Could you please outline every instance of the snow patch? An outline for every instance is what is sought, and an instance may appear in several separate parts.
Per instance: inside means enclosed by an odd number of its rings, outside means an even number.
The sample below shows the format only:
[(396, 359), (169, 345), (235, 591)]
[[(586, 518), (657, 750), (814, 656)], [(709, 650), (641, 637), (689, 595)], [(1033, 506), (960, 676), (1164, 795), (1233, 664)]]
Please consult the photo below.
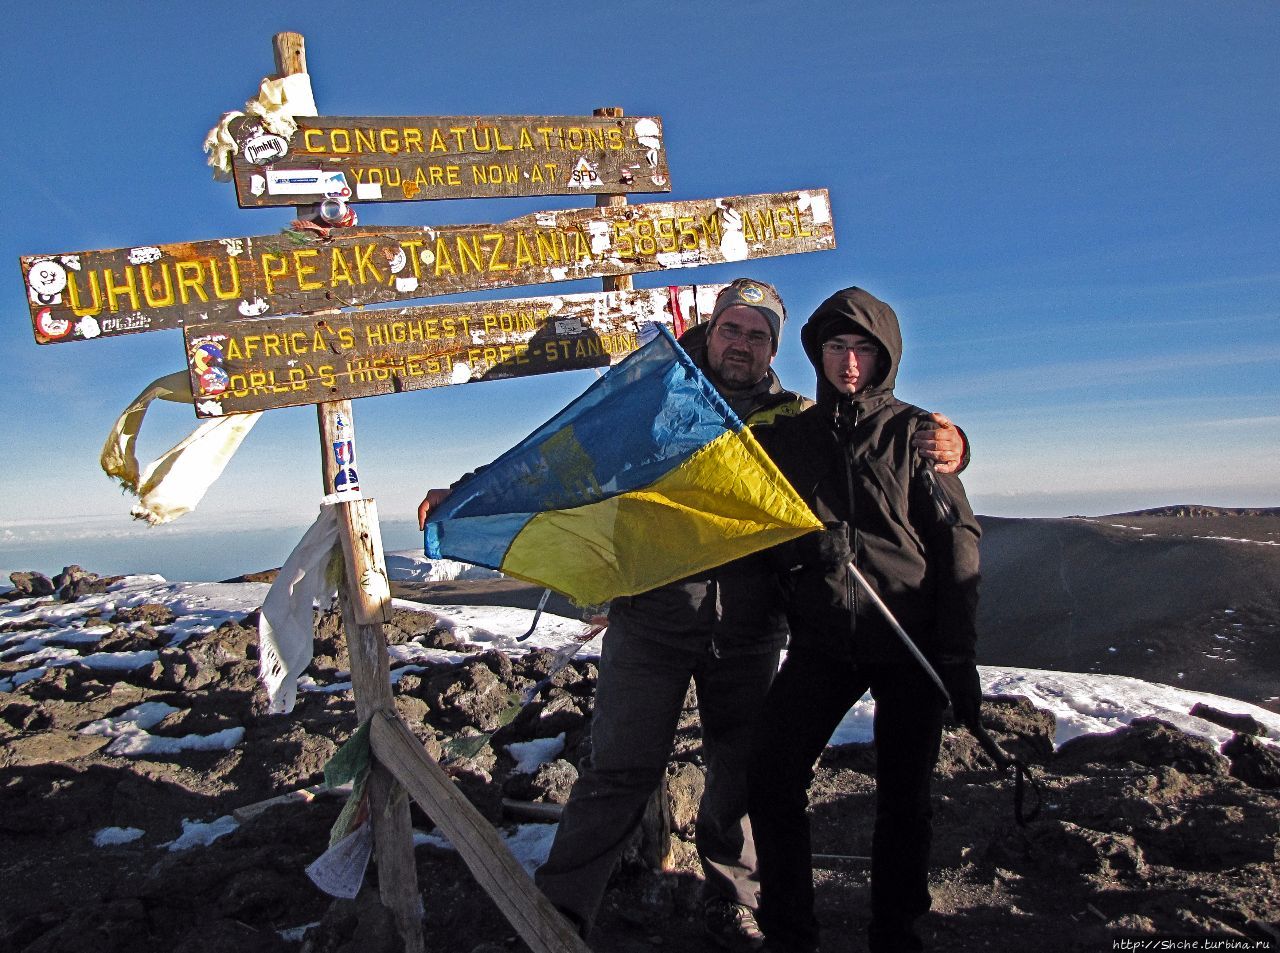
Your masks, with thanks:
[(541, 765), (554, 760), (565, 748), (565, 732), (553, 738), (545, 738), (513, 743), (506, 746), (508, 752), (517, 763), (514, 769), (515, 773), (532, 774)]
[(179, 708), (160, 702), (144, 702), (116, 716), (96, 720), (79, 729), (81, 734), (100, 735), (114, 738), (145, 731), (158, 724), (171, 714), (178, 712)]
[(130, 827), (123, 828), (119, 827), (107, 827), (99, 830), (95, 833), (93, 840), (94, 845), (98, 847), (116, 846), (136, 841), (143, 837), (145, 832), (141, 829)]
[[(500, 836), (513, 855), (526, 871), (531, 874), (544, 863), (548, 855), (558, 824), (542, 824), (532, 823), (517, 826), (513, 829), (500, 830)], [(444, 834), (437, 829), (429, 833), (414, 831), (413, 842), (415, 846), (428, 845), (445, 850), (454, 850), (453, 845)]]
[(199, 846), (207, 846), (219, 838), (236, 830), (239, 825), (232, 815), (225, 815), (210, 822), (202, 822), (186, 819), (182, 820), (183, 833), (174, 840), (162, 845), (170, 851), (186, 850)]
[(232, 727), (208, 735), (190, 734), (179, 737), (154, 736), (142, 730), (123, 734), (106, 747), (106, 753), (119, 756), (135, 757), (142, 756), (171, 755), (186, 751), (200, 751), (229, 750), (242, 741), (246, 730), (242, 727)]
[(419, 582), (431, 582), (501, 578), (503, 574), (496, 570), (450, 559), (432, 559), (417, 551), (405, 551), (385, 554), (388, 578), (393, 580)]

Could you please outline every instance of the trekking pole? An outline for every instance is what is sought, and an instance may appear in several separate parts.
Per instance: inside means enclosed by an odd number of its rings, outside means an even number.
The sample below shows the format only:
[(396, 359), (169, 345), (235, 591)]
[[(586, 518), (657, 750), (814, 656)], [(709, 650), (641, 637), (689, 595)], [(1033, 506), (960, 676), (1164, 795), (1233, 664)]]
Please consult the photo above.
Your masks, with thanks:
[(534, 632), (544, 609), (552, 592), (551, 588), (545, 588), (536, 608), (535, 614), (530, 627), (527, 632), (516, 638), (517, 642), (523, 641), (529, 638)]
[[(1023, 826), (1039, 814), (1041, 797), (1039, 785), (1031, 775), (1030, 770), (1024, 762), (1010, 755), (994, 740), (979, 720), (974, 723), (965, 725), (984, 751), (995, 762), (998, 769), (1004, 771), (1011, 767), (1015, 770), (1015, 815), (1019, 825)], [(882, 615), (901, 642), (920, 665), (942, 694), (947, 705), (952, 705), (951, 696), (940, 676), (857, 567), (851, 559), (846, 564), (846, 568)], [(1025, 787), (1029, 783), (1036, 794), (1036, 804), (1030, 814), (1024, 813)]]
[(853, 562), (849, 560), (846, 564), (846, 568), (883, 616), (899, 639), (917, 661), (941, 692), (947, 705), (952, 705), (951, 696), (941, 678), (933, 667), (899, 623), (894, 615)]

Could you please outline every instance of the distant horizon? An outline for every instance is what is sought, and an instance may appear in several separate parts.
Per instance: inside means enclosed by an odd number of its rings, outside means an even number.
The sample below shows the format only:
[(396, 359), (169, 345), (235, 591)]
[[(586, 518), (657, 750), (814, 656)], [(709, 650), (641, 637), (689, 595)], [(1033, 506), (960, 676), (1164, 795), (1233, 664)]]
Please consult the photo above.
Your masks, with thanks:
[[(154, 528), (131, 520), (122, 526), (57, 530), (47, 528), (25, 539), (8, 528), (0, 532), (0, 586), (7, 585), (10, 572), (38, 571), (51, 577), (70, 564), (101, 575), (158, 574), (171, 581), (220, 581), (251, 573), (279, 568), (310, 525), (306, 520), (284, 520), (270, 525), (239, 529), (213, 526), (191, 514), (189, 521)], [(1233, 517), (1238, 510), (1280, 513), (1279, 506), (1232, 505), (1197, 502), (1181, 502), (1089, 513), (1082, 512), (1045, 515), (1015, 515), (978, 512), (978, 518), (1020, 520), (1099, 519), (1181, 507), (1212, 509)], [(422, 552), (422, 536), (413, 520), (383, 518), (380, 522), (384, 552)]]

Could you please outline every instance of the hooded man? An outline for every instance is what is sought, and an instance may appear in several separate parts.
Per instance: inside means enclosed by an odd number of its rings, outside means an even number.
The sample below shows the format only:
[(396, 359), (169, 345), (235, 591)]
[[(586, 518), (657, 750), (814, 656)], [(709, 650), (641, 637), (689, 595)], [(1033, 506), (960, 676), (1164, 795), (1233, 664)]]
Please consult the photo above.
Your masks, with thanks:
[(912, 438), (931, 418), (893, 395), (902, 347), (897, 317), (889, 306), (859, 288), (848, 288), (823, 301), (801, 331), (802, 344), (817, 373), (817, 404), (799, 415), (755, 431), (765, 449), (827, 528), (771, 551), (782, 576), (791, 636), (787, 657), (763, 704), (750, 767), (750, 818), (757, 848), (761, 893), (758, 921), (767, 938), (766, 951), (809, 953), (818, 950), (807, 805), (814, 764), (845, 713), (869, 688), (875, 700), (877, 806), (872, 848), (870, 950), (875, 953), (922, 950), (914, 923), (929, 908), (928, 863), (931, 835), (930, 778), (938, 756), (945, 700), (853, 578), (847, 566), (852, 560), (941, 675), (960, 721), (976, 720), (981, 696), (975, 660), (979, 528), (958, 477), (939, 473), (913, 449)]
[[(548, 858), (534, 876), (541, 891), (586, 934), (594, 921), (612, 871), (663, 778), (691, 680), (697, 689), (706, 779), (695, 828), (696, 844), (705, 877), (705, 926), (713, 941), (730, 950), (757, 950), (765, 941), (755, 922), (758, 889), (756, 857), (746, 813), (746, 779), (754, 721), (777, 668), (787, 633), (777, 578), (769, 561), (757, 554), (637, 595), (615, 599), (609, 607), (609, 626), (604, 637), (591, 724), (592, 755), (582, 763)], [(684, 332), (679, 341), (740, 418), (753, 427), (799, 413), (813, 402), (783, 387), (770, 367), (787, 313), (775, 289), (767, 283), (745, 278), (735, 280), (718, 295), (710, 321)], [(920, 451), (953, 468), (961, 467), (967, 448), (957, 428), (939, 414), (932, 430), (920, 429)], [(431, 490), (418, 509), (420, 526), (451, 491)]]

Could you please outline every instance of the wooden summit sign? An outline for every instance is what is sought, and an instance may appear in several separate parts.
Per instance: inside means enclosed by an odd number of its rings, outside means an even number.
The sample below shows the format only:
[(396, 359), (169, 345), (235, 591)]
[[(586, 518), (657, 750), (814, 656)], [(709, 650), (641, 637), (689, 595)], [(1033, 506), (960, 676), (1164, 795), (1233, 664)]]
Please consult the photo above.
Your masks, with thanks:
[(268, 132), (256, 117), (234, 119), (229, 129), (239, 148), (233, 159), (233, 174), (240, 207), (289, 206), (335, 197), (360, 203), (435, 199), (670, 191), (670, 183), (660, 118), (652, 117), (300, 117), (296, 132), (288, 138)]
[(50, 343), (169, 328), (227, 318), (285, 315), (497, 288), (690, 267), (835, 248), (835, 239), (827, 190), (794, 192), (539, 212), (496, 224), (334, 229), (327, 238), (308, 232), (25, 257), (21, 262), (37, 342)]
[(186, 327), (186, 346), (197, 415), (207, 417), (370, 396), (471, 382), (528, 376), (574, 369), (609, 366), (636, 349), (655, 323), (677, 330), (707, 320), (722, 284), (444, 304), (305, 316), (214, 321)]

